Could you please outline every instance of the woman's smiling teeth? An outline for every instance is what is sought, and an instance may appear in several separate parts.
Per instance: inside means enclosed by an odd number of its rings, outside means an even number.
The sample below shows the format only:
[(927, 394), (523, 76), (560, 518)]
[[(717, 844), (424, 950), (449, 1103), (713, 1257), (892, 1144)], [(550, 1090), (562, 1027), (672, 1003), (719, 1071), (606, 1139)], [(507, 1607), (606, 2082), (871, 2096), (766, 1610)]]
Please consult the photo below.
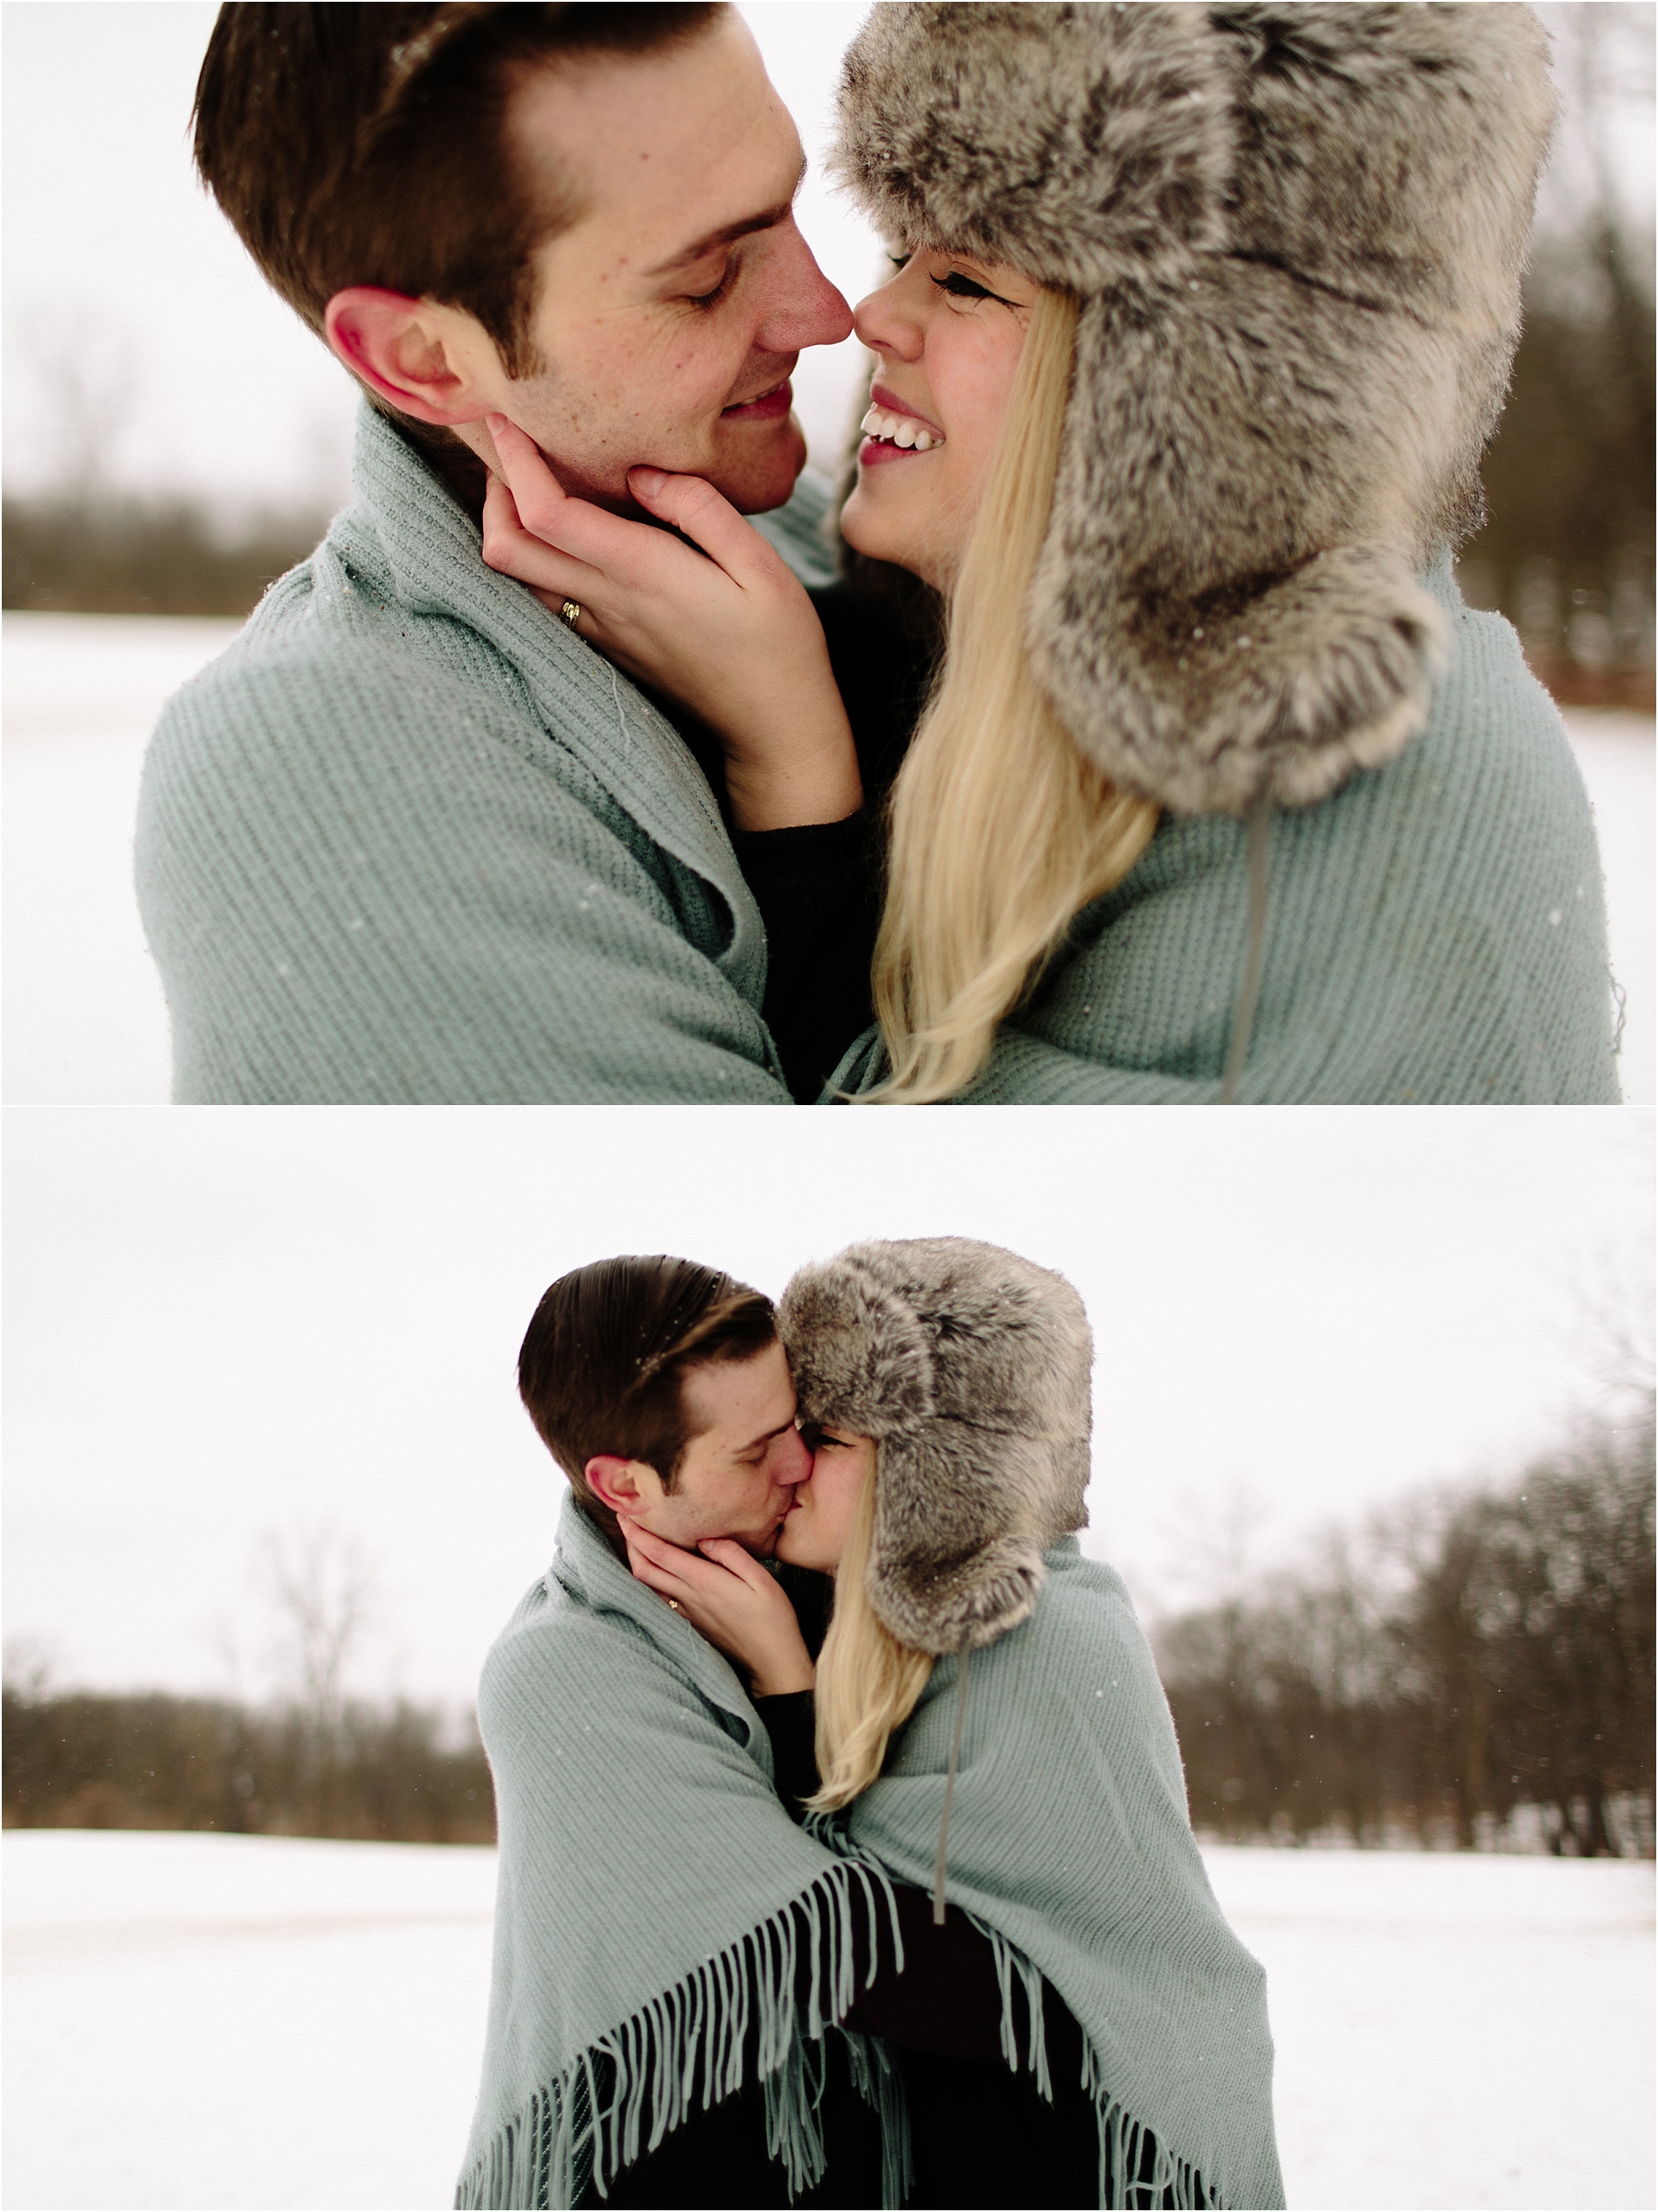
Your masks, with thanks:
[(925, 452), (945, 443), (943, 434), (925, 427), (913, 419), (872, 404), (859, 425), (862, 432), (879, 442), (888, 442), (902, 449)]

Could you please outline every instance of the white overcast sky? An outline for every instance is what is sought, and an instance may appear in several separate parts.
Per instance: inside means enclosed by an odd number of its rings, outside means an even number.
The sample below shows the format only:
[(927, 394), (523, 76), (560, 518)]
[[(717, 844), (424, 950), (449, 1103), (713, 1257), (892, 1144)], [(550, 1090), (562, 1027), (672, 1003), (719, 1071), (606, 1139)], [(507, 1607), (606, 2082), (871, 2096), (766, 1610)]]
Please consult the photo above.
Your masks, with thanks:
[[(354, 397), (347, 377), (264, 284), (191, 175), (187, 134), (195, 80), (216, 9), (206, 0), (10, 0), (4, 9), (4, 480), (24, 491), (53, 479), (88, 426), (105, 474), (137, 487), (191, 491), (234, 507), (253, 502), (332, 506), (343, 495)], [(861, 0), (759, 0), (743, 6), (815, 166), (800, 201), (800, 221), (830, 277), (855, 300), (879, 273), (879, 249), (868, 227), (822, 184), (820, 163), (841, 54), (864, 12)], [(1596, 130), (1562, 132), (1554, 196), (1580, 201), (1589, 186), (1588, 146), (1598, 150), (1638, 223), (1651, 226), (1654, 170), (1650, 6), (1623, 7), (1620, 37), (1604, 46)], [(862, 354), (853, 342), (803, 357), (795, 391), (817, 460), (832, 466), (846, 432)], [(1579, 4), (1543, 7), (1559, 38), (1562, 88), (1570, 111), (1579, 97)]]
[(1596, 1402), (1593, 1308), (1649, 1310), (1653, 1117), (1644, 1110), (844, 1110), (804, 1117), (743, 1110), (13, 1110), (7, 1118), (6, 1629), (51, 1651), (62, 1678), (108, 1684), (226, 1686), (225, 1635), (256, 1662), (265, 1624), (247, 1566), (263, 1530), (331, 1524), (380, 1563), (380, 1630), (360, 1684), (464, 1701), (488, 1640), (549, 1556), (560, 1482), (515, 1401), (514, 1364), (522, 1331), (545, 1284), (572, 1266), (618, 1251), (669, 1249), (720, 1264), (776, 1294), (794, 1266), (862, 1236), (966, 1233), (1004, 1243), (1068, 1274), (1086, 1299), (1098, 1345), (1092, 1547), (1123, 1563), (1146, 1597), (1173, 1596), (1243, 1490), (1264, 1508), (1261, 1559), (1428, 1481), (1511, 1472)]

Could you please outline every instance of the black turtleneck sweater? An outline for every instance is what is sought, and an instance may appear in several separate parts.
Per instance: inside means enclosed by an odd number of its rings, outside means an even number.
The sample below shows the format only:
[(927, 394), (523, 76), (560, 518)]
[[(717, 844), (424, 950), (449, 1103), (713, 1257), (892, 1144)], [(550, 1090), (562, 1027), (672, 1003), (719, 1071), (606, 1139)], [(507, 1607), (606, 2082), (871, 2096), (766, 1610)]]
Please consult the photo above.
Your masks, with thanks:
[[(845, 1050), (874, 1020), (869, 977), (879, 911), (880, 819), (924, 698), (933, 655), (933, 630), (923, 605), (909, 607), (891, 595), (839, 584), (810, 594), (825, 629), (833, 671), (852, 726), (864, 791), (864, 807), (842, 822), (760, 832), (731, 831), (733, 849), (763, 917), (768, 939), (768, 978), (763, 1013), (779, 1048), (790, 1091), (800, 1102), (815, 1102)], [(725, 810), (723, 764), (717, 739), (670, 700), (658, 699), (692, 749)]]

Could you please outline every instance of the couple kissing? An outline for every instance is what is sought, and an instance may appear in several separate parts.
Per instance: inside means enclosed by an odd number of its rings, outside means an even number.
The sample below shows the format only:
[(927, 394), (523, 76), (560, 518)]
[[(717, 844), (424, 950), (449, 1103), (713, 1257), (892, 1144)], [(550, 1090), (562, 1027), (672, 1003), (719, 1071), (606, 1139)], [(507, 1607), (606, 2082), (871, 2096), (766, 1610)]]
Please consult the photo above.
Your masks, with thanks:
[(457, 2202), (464, 2206), (1280, 2205), (1263, 1976), (1222, 1917), (1192, 1837), (1176, 1739), (1149, 1652), (1118, 1576), (1078, 1549), (1089, 1468), (1091, 1336), (1080, 1300), (1065, 1279), (996, 1246), (949, 1238), (861, 1244), (795, 1274), (778, 1304), (714, 1270), (666, 1256), (605, 1260), (560, 1279), (539, 1304), (519, 1356), (523, 1402), (570, 1485), (552, 1567), (524, 1599), (486, 1663), (478, 1709), (496, 1786), (502, 1868), (484, 2081)]

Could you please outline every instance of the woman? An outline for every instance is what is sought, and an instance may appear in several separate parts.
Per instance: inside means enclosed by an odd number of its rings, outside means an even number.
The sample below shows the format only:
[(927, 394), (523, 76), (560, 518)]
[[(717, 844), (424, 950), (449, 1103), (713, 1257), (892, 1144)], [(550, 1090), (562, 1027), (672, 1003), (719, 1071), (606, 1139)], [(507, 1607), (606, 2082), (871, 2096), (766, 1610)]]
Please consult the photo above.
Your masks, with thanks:
[[(861, 1245), (793, 1279), (779, 1312), (816, 1459), (778, 1543), (779, 1558), (835, 1574), (834, 1610), (811, 1688), (759, 1701), (784, 1753), (802, 1701), (815, 1701), (816, 1766), (807, 1802), (831, 1847), (882, 1867), (901, 1888), (904, 1964), (888, 1957), (848, 2024), (884, 2035), (901, 2055), (917, 2205), (1281, 2205), (1270, 2105), (1270, 2055), (1261, 1972), (1224, 1925), (1191, 1836), (1174, 1734), (1146, 1645), (1117, 1577), (1078, 1553), (1088, 1468), (1090, 1336), (1079, 1300), (1064, 1280), (995, 1246), (947, 1239)], [(727, 1544), (699, 1561), (630, 1530), (633, 1570), (766, 1684), (812, 1683), (814, 1671), (787, 1602), (763, 1569)]]
[[(850, 548), (919, 575), (948, 599), (944, 661), (895, 787), (873, 995), (880, 1027), (838, 1071), (852, 1094), (901, 1101), (1594, 1102), (1617, 1096), (1598, 862), (1586, 803), (1559, 720), (1500, 618), (1468, 612), (1450, 576), (1449, 549), (1480, 517), (1479, 454), (1499, 416), (1519, 317), (1519, 273), (1551, 117), (1544, 33), (1523, 6), (1090, 7), (878, 5), (846, 57), (837, 164), (902, 265), (856, 316), (878, 364), (844, 534)], [(501, 454), (528, 534), (497, 493), (486, 557), (549, 594), (580, 597), (595, 641), (729, 731), (741, 776), (791, 772), (794, 719), (776, 705), (779, 669), (804, 670), (797, 726), (823, 731), (823, 653), (802, 654), (799, 600), (755, 534), (687, 481), (638, 471), (634, 495), (714, 556), (725, 591), (678, 546), (656, 547), (626, 577), (570, 560), (586, 541), (569, 502), (549, 514), (533, 457), (509, 438)]]

